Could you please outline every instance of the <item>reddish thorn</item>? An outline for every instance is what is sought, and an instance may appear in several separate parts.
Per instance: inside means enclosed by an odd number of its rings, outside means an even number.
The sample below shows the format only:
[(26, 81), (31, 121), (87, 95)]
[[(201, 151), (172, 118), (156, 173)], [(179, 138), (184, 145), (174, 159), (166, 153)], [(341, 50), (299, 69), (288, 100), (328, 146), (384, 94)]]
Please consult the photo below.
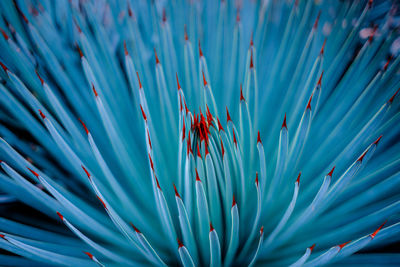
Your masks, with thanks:
[(83, 56), (83, 54), (78, 44), (76, 42), (76, 47), (79, 53), (81, 59)]
[(298, 176), (296, 180), (296, 181), (298, 184), (299, 186), (300, 182), (301, 172), (299, 172)]
[(368, 4), (368, 8), (371, 8), (373, 3), (373, 0), (369, 0)]
[(236, 146), (237, 146), (237, 142), (235, 134), (234, 129), (232, 129), (233, 133), (233, 141)]
[(5, 40), (8, 40), (9, 38), (5, 31), (0, 27), (0, 30)]
[(5, 236), (4, 234), (0, 234), (0, 238), (4, 239), (4, 240), (8, 241)]
[(22, 17), (25, 22), (25, 23), (29, 24), (29, 21), (28, 20), (22, 11), (18, 8), (19, 11)]
[(255, 181), (257, 188), (259, 185), (258, 172), (256, 172), (256, 176)]
[(394, 55), (391, 55), (385, 64), (383, 70), (386, 71), (391, 60), (392, 60), (393, 56)]
[(263, 235), (264, 230), (264, 226), (261, 226), (260, 231), (260, 235)]
[(371, 35), (369, 37), (368, 42), (371, 43), (372, 42), (375, 35), (378, 27), (376, 26), (378, 25), (375, 25)]
[(220, 139), (221, 145), (222, 157), (224, 157), (225, 152), (223, 144), (222, 139)]
[(182, 242), (177, 238), (178, 245), (178, 249), (184, 246)]
[[(3, 69), (5, 73), (6, 72), (7, 74), (8, 68), (0, 61), (0, 64)], [(8, 75), (8, 74), (7, 75)]]
[(200, 147), (199, 148), (199, 143), (197, 143), (197, 155), (200, 159), (201, 158)]
[(196, 176), (196, 181), (200, 181), (201, 182), (200, 178), (198, 174), (197, 168), (195, 168)]
[(233, 121), (232, 120), (227, 107), (226, 106), (227, 120), (227, 124), (229, 121)]
[(126, 43), (125, 39), (123, 44), (124, 46), (124, 52), (127, 57), (129, 55), (126, 44)]
[(253, 69), (254, 68), (253, 57), (253, 50), (251, 50), (250, 66), (250, 69)]
[(89, 252), (84, 252), (89, 258), (93, 260), (93, 255)]
[(64, 219), (63, 215), (59, 212), (58, 211), (56, 212), (58, 216), (59, 216), (62, 221), (64, 220)]
[(154, 50), (156, 62), (157, 66), (160, 62), (157, 54), (155, 47)]
[(200, 39), (198, 43), (199, 47), (199, 56), (200, 58), (203, 57), (203, 54), (200, 43)]
[(322, 77), (323, 77), (324, 72), (323, 70), (318, 81), (317, 85), (320, 86), (321, 86)]
[(141, 233), (139, 229), (133, 225), (134, 224), (130, 222), (131, 227), (135, 230), (135, 232), (140, 234)]
[[(180, 94), (179, 96), (180, 108), (180, 112), (182, 112), (183, 108), (182, 102), (182, 98)], [(178, 90), (179, 90), (179, 89), (178, 88)]]
[(262, 144), (261, 137), (260, 136), (260, 132), (258, 131), (257, 141), (257, 145), (258, 143)]
[(79, 33), (82, 33), (82, 31), (79, 25), (78, 26), (78, 22), (74, 19), (74, 22), (77, 29)]
[(152, 159), (150, 154), (148, 154), (149, 159), (152, 171), (154, 172), (154, 167)]
[(211, 222), (210, 223), (210, 231), (211, 233), (214, 229), (214, 228)]
[(161, 187), (160, 186), (158, 178), (155, 176), (157, 186), (160, 191), (162, 191)]
[(286, 112), (284, 118), (281, 129), (284, 128), (288, 129), (287, 128), (286, 117)]
[(358, 161), (362, 162), (363, 159), (368, 151), (367, 149), (357, 160)]
[(95, 97), (98, 97), (98, 94), (93, 84), (92, 85), (92, 89), (95, 95)]
[(35, 72), (39, 79), (43, 87), (44, 81), (39, 74), (37, 70), (35, 70)]
[(139, 89), (143, 88), (142, 87), (141, 81), (139, 75), (137, 71), (137, 76), (139, 85)]
[(335, 165), (327, 175), (328, 176), (332, 177), (333, 172), (335, 168)]
[(400, 87), (393, 95), (389, 100), (388, 102), (391, 104), (398, 93), (400, 89)]
[(131, 9), (129, 3), (128, 5), (128, 13), (129, 17), (132, 17), (133, 15), (133, 13)]
[(175, 193), (175, 196), (179, 197), (180, 198), (181, 198), (179, 194), (175, 185), (174, 183), (173, 185)]
[(165, 23), (167, 19), (166, 18), (166, 11), (164, 7), (163, 11), (162, 18), (163, 23)]
[(253, 47), (254, 46), (253, 39), (253, 31), (251, 34), (250, 45), (250, 47)]
[(218, 126), (218, 131), (222, 131), (220, 130), (224, 131), (224, 130), (220, 122), (219, 118), (217, 118)]
[(91, 178), (91, 175), (86, 168), (82, 165), (81, 166), (88, 177), (90, 181)]
[(184, 35), (185, 41), (188, 41), (187, 27), (185, 23), (184, 28)]
[(318, 14), (315, 22), (313, 27), (315, 30), (318, 26), (319, 19), (320, 19), (321, 12), (320, 10)]
[(312, 93), (308, 102), (306, 109), (310, 109), (311, 111), (311, 103), (313, 95), (313, 93)]
[(205, 142), (205, 156), (207, 156), (209, 154), (207, 142)]
[(186, 104), (186, 102), (184, 98), (185, 111), (186, 109), (186, 114), (188, 114), (189, 110)]
[(348, 241), (344, 243), (337, 246), (340, 248), (340, 250), (349, 243), (352, 241)]
[(320, 55), (323, 55), (324, 53), (324, 51), (326, 43), (327, 38), (325, 38), (321, 49), (320, 51)]
[(147, 123), (147, 118), (145, 113), (141, 105), (140, 104), (140, 108), (142, 113), (143, 118)]
[(86, 133), (87, 134), (89, 134), (89, 130), (88, 129), (81, 119), (79, 117), (78, 119), (83, 126)]
[(382, 137), (382, 135), (378, 137), (378, 139), (373, 142), (373, 144), (377, 145)]
[(233, 207), (237, 204), (235, 199), (235, 195), (233, 193), (233, 197), (232, 206)]
[(190, 152), (193, 156), (193, 152), (191, 147), (190, 132), (189, 130), (189, 134), (187, 144), (187, 154), (188, 156)]
[(103, 200), (98, 196), (96, 195), (98, 199), (102, 204), (105, 209), (107, 210), (107, 207)]
[(371, 234), (370, 235), (370, 236), (373, 240), (377, 234), (385, 224), (386, 224), (387, 220), (378, 227), (380, 228), (378, 228)]
[(181, 88), (180, 83), (179, 82), (177, 73), (176, 72), (176, 78), (177, 82), (178, 92)]
[(312, 252), (316, 245), (317, 244), (313, 244), (310, 248), (309, 246), (310, 252), (311, 253)]
[(33, 170), (28, 167), (27, 168), (34, 176), (38, 178), (39, 176), (39, 174)]
[(42, 118), (43, 119), (47, 118), (46, 117), (42, 112), (40, 109), (38, 110), (40, 115)]
[(240, 101), (245, 101), (245, 99), (243, 95), (242, 88), (242, 84), (240, 84)]
[(149, 145), (150, 149), (152, 149), (152, 145), (149, 133), (148, 129), (147, 128), (147, 133)]
[(202, 71), (203, 80), (204, 88), (207, 84), (207, 83), (204, 73), (204, 71)]

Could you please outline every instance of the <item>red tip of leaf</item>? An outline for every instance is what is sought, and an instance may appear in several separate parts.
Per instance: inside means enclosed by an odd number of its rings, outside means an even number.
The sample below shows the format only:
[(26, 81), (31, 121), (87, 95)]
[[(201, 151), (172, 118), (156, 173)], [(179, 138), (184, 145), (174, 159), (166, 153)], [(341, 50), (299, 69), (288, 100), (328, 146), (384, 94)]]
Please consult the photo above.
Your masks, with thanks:
[(235, 134), (234, 129), (232, 129), (233, 135), (233, 141), (236, 146), (237, 146), (237, 142)]
[(320, 10), (318, 14), (315, 22), (313, 27), (315, 30), (318, 26), (319, 19), (320, 19), (321, 12)]
[(260, 235), (262, 235), (264, 231), (264, 226), (261, 226), (260, 231)]
[(0, 29), (0, 30), (5, 40), (8, 40), (9, 38), (5, 31), (1, 28)]
[(139, 85), (139, 89), (143, 88), (142, 87), (141, 81), (139, 75), (137, 71), (137, 76)]
[(224, 131), (224, 130), (220, 122), (219, 118), (217, 118), (218, 127), (218, 131), (222, 131), (220, 130)]
[(300, 171), (296, 180), (297, 183), (300, 184), (300, 181), (301, 173)]
[(156, 62), (156, 64), (159, 64), (160, 63), (155, 47), (154, 50)]
[(245, 101), (245, 99), (243, 95), (242, 86), (242, 84), (240, 84), (240, 101)]
[(149, 153), (148, 155), (149, 159), (151, 168), (154, 173), (154, 167), (152, 159)]
[(0, 238), (4, 239), (4, 240), (8, 241), (5, 237), (5, 235), (4, 234), (0, 234)]
[(27, 168), (34, 176), (38, 178), (39, 176), (39, 174), (33, 170), (28, 167)]
[(97, 197), (98, 199), (101, 203), (106, 210), (107, 208), (107, 207), (103, 200), (98, 196)]
[(260, 135), (260, 132), (258, 131), (257, 139), (257, 143), (263, 144), (262, 143)]
[(40, 115), (42, 118), (43, 119), (47, 118), (46, 117), (42, 112), (40, 109), (38, 110)]
[(251, 50), (250, 66), (250, 69), (253, 69), (254, 68), (253, 57), (253, 50)]
[(226, 106), (227, 120), (227, 124), (229, 121), (233, 121), (232, 120), (227, 107)]
[(318, 84), (316, 85), (321, 86), (322, 77), (323, 77), (324, 72), (323, 70), (318, 81)]
[(88, 177), (90, 179), (91, 179), (91, 175), (83, 165), (81, 165), (82, 168)]
[(205, 155), (206, 157), (209, 153), (207, 142), (205, 142)]
[(311, 95), (307, 105), (306, 109), (310, 109), (311, 111), (311, 103), (313, 95), (312, 93)]
[(184, 28), (184, 37), (187, 42), (188, 40), (187, 27), (185, 23)]
[(197, 168), (195, 168), (196, 176), (196, 181), (200, 181), (201, 182), (200, 178), (198, 174)]
[(152, 149), (152, 145), (149, 133), (148, 129), (147, 128), (147, 133), (149, 145), (150, 149)]
[(144, 120), (147, 121), (147, 118), (142, 106), (141, 104), (140, 107), (142, 114)]
[(92, 85), (92, 89), (95, 95), (95, 97), (98, 97), (98, 94), (93, 84)]
[(253, 47), (254, 46), (253, 39), (253, 31), (251, 34), (250, 45), (250, 47)]
[(363, 159), (368, 151), (367, 149), (357, 160), (358, 161), (362, 162), (363, 160)]
[(58, 211), (56, 212), (60, 219), (63, 221), (64, 219), (63, 215), (59, 212)]
[(313, 244), (310, 248), (309, 246), (310, 252), (310, 253), (314, 250), (315, 246), (315, 244)]
[(326, 44), (326, 40), (327, 40), (325, 37), (324, 42), (322, 46), (320, 51), (320, 55), (323, 55), (324, 53), (325, 46)]
[(384, 66), (383, 70), (386, 71), (389, 65), (389, 64), (393, 57), (393, 55), (391, 55), (388, 59)]
[(236, 204), (236, 202), (234, 194), (233, 195), (232, 207), (234, 207)]
[(127, 57), (129, 55), (126, 44), (126, 43), (125, 39), (123, 44), (124, 46), (124, 52)]
[(221, 145), (222, 157), (224, 157), (225, 152), (222, 140), (221, 138), (220, 141)]
[(160, 191), (162, 191), (160, 186), (158, 178), (155, 176), (157, 186)]
[(81, 119), (79, 117), (78, 119), (84, 128), (84, 129), (87, 135), (88, 133), (89, 135), (89, 130), (88, 129)]
[(3, 69), (5, 73), (6, 72), (7, 74), (8, 69), (0, 60), (0, 65)]
[(176, 78), (177, 82), (178, 92), (181, 88), (180, 83), (179, 82), (177, 73), (176, 72)]
[(77, 49), (79, 53), (81, 59), (83, 56), (83, 54), (78, 44), (76, 44)]
[(352, 241), (348, 241), (346, 242), (337, 246), (341, 249), (349, 243)]
[(384, 225), (386, 224), (387, 220), (378, 227), (380, 228), (378, 228), (371, 234), (370, 235), (370, 236), (373, 240), (375, 237)]
[(203, 85), (206, 86), (207, 84), (207, 82), (205, 76), (204, 71), (202, 71), (203, 81)]
[(258, 172), (256, 172), (256, 176), (255, 181), (257, 188), (259, 185)]
[(136, 233), (141, 233), (139, 229), (136, 227), (134, 226), (136, 225), (132, 225), (134, 224), (130, 222), (131, 227), (134, 229)]
[(44, 84), (44, 81), (39, 74), (37, 70), (35, 70), (35, 72), (39, 79), (42, 85)]
[(173, 185), (175, 193), (175, 196), (179, 197), (180, 198), (181, 198), (179, 194), (175, 185), (174, 183)]
[(398, 93), (400, 89), (400, 87), (392, 96), (389, 100), (388, 102), (391, 104)]
[(333, 172), (335, 168), (335, 165), (327, 175), (328, 176), (332, 177)]
[(377, 145), (382, 137), (382, 135), (378, 137), (377, 140), (375, 140), (373, 144)]
[(162, 18), (163, 23), (165, 23), (167, 19), (166, 15), (166, 11), (164, 7), (163, 11)]
[(200, 39), (198, 44), (199, 48), (199, 56), (200, 58), (203, 57), (203, 54), (200, 43)]
[(210, 223), (210, 232), (214, 230), (214, 228), (211, 222)]
[(177, 238), (178, 246), (178, 248), (180, 248), (184, 246), (182, 242)]
[(93, 260), (93, 255), (89, 252), (84, 252), (89, 258)]
[(286, 112), (284, 118), (281, 129), (284, 128), (288, 129), (287, 128), (286, 117)]

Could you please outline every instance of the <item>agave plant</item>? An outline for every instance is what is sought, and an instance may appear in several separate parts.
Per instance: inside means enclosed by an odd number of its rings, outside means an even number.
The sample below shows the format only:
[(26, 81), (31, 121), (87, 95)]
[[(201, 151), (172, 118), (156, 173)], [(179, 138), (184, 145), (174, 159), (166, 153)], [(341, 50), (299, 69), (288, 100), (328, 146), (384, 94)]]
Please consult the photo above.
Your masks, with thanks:
[(400, 57), (399, 18), (396, 6), (389, 1), (219, 1), (166, 1), (46, 0), (0, 0), (1, 21), (0, 60), (0, 166), (0, 264), (12, 266), (159, 266), (172, 265), (195, 266), (296, 266), (387, 264), (400, 265), (400, 254), (378, 253), (376, 249), (400, 241), (400, 102), (397, 93), (400, 86)]

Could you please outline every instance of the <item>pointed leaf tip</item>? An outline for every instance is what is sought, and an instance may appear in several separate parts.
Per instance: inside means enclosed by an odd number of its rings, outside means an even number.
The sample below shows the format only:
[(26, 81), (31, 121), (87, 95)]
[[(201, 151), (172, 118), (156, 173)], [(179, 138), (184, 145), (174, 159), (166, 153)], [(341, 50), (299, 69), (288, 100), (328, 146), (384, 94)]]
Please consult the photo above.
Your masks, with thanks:
[(232, 120), (227, 107), (226, 108), (227, 120), (227, 124), (229, 121), (233, 121)]
[(381, 135), (376, 139), (378, 140), (375, 140), (373, 144), (377, 145), (381, 139), (382, 137), (382, 135)]
[(63, 215), (59, 212), (58, 211), (56, 212), (60, 219), (63, 221), (64, 219)]
[(143, 109), (142, 105), (140, 105), (140, 107), (142, 114), (143, 118), (147, 123), (147, 117)]
[(200, 43), (200, 39), (198, 43), (199, 51), (199, 56), (200, 58), (203, 57), (203, 54)]
[(94, 93), (95, 97), (98, 97), (98, 94), (93, 84), (92, 85), (92, 89)]
[(321, 9), (318, 13), (317, 17), (314, 24), (313, 28), (316, 29), (318, 26), (319, 21), (321, 13)]
[(255, 181), (257, 188), (259, 185), (259, 183), (258, 172), (256, 172), (256, 176)]
[(43, 87), (44, 81), (40, 75), (39, 74), (37, 70), (35, 70), (35, 72), (40, 81)]
[(243, 95), (242, 86), (242, 84), (240, 84), (240, 101), (246, 101)]
[(125, 39), (123, 43), (124, 48), (124, 52), (127, 57), (129, 55), (126, 44), (126, 43)]
[(154, 50), (156, 62), (156, 65), (160, 64), (160, 63), (155, 47)]
[(319, 86), (321, 86), (322, 76), (323, 78), (324, 71), (322, 71), (317, 84)]
[(281, 128), (281, 129), (284, 128), (288, 129), (287, 128), (286, 116), (286, 112), (284, 118)]
[(0, 65), (3, 69), (5, 73), (6, 72), (7, 74), (8, 69), (0, 60)]
[(253, 50), (251, 50), (251, 53), (250, 64), (249, 68), (252, 69), (254, 68), (253, 57)]
[(221, 137), (220, 139), (221, 147), (222, 157), (223, 159), (225, 152), (223, 144)]
[(261, 226), (260, 231), (260, 235), (263, 235), (264, 230), (264, 226)]
[(320, 51), (320, 55), (323, 55), (324, 53), (326, 42), (327, 38), (325, 38), (322, 46)]
[(184, 35), (185, 41), (188, 41), (189, 37), (188, 39), (187, 28), (186, 23), (184, 26)]
[(311, 103), (313, 95), (313, 92), (310, 97), (307, 105), (306, 110), (309, 109), (311, 110)]
[(237, 146), (237, 142), (234, 130), (234, 128), (232, 128), (233, 136), (233, 141), (236, 146)]
[(205, 76), (204, 71), (202, 71), (203, 81), (204, 88), (207, 84), (207, 82)]
[(85, 131), (87, 135), (89, 134), (89, 130), (88, 129), (84, 123), (79, 117), (78, 119), (84, 128)]
[(141, 233), (139, 229), (136, 227), (135, 226), (131, 221), (130, 223), (131, 227), (133, 228), (135, 232), (140, 234)]
[(299, 172), (298, 176), (296, 180), (296, 181), (298, 184), (299, 186), (300, 182), (301, 172)]
[(387, 220), (384, 222), (371, 234), (370, 235), (370, 236), (373, 240), (375, 237), (384, 225), (386, 224)]
[(86, 168), (82, 165), (81, 166), (82, 168), (86, 174), (89, 179), (91, 179), (91, 175)]
[(28, 167), (27, 168), (34, 176), (38, 178), (39, 176), (39, 174), (33, 170)]
[(82, 50), (81, 50), (79, 45), (77, 44), (76, 43), (76, 47), (79, 53), (81, 59), (82, 58), (83, 58), (84, 55), (83, 54)]
[(138, 81), (139, 85), (139, 89), (142, 89), (142, 86), (141, 82), (138, 72), (136, 72), (137, 74)]
[(201, 182), (197, 169), (198, 168), (195, 168), (196, 176), (196, 181), (200, 181)]
[(89, 258), (93, 260), (93, 255), (89, 252), (85, 252), (84, 250), (84, 252)]
[(38, 110), (40, 115), (42, 118), (43, 119), (47, 118), (46, 117), (40, 109)]
[(220, 130), (224, 131), (224, 130), (221, 123), (220, 122), (219, 118), (217, 117), (218, 128), (218, 132), (222, 131)]
[(197, 143), (197, 155), (199, 158), (203, 158), (201, 156), (200, 150), (199, 143)]
[(310, 248), (309, 246), (310, 252), (311, 253), (312, 252), (316, 245), (317, 244), (313, 244)]
[(261, 137), (260, 136), (260, 132), (258, 131), (257, 139), (257, 143), (260, 143), (262, 145)]
[(108, 210), (106, 205), (104, 201), (97, 195), (96, 196), (106, 210)]
[(175, 196), (181, 198), (179, 194), (175, 185), (174, 183), (173, 185), (175, 193)]
[(5, 40), (8, 40), (9, 38), (5, 31), (0, 27), (0, 30)]
[(211, 233), (214, 229), (214, 228), (211, 222), (210, 222), (209, 226), (210, 224), (210, 231)]
[(178, 249), (184, 246), (182, 242), (177, 238), (178, 245)]
[(334, 173), (335, 165), (327, 175), (328, 176), (332, 177), (333, 171)]
[(153, 172), (154, 172), (154, 167), (152, 159), (150, 153), (148, 153), (149, 160), (150, 162), (150, 166)]
[(400, 87), (392, 96), (389, 100), (388, 102), (391, 104), (398, 93), (400, 89)]
[(162, 190), (160, 186), (159, 181), (156, 175), (154, 175), (156, 182), (157, 187), (161, 192)]
[(181, 88), (178, 77), (177, 72), (176, 75), (177, 84), (178, 92)]
[(362, 162), (363, 160), (363, 159), (368, 151), (368, 148), (357, 160), (357, 161)]
[(233, 194), (232, 208), (233, 207), (236, 205), (235, 195)]

